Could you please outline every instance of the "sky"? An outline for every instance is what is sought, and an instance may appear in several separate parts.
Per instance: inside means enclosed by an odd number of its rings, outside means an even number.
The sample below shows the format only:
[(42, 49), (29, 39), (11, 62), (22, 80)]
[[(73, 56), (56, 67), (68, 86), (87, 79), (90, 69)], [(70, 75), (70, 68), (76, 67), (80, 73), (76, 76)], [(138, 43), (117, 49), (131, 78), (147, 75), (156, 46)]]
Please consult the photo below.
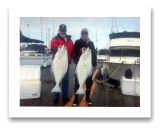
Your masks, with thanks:
[[(140, 32), (140, 17), (93, 17), (20, 17), (20, 31), (21, 29), (23, 35), (30, 38), (41, 40), (41, 18), (42, 18), (42, 39), (45, 43), (43, 44), (48, 45), (49, 43), (49, 39), (48, 41), (49, 35), (48, 30), (50, 27), (50, 42), (54, 36), (57, 35), (59, 26), (61, 24), (65, 24), (67, 27), (67, 34), (72, 36), (73, 43), (75, 40), (80, 39), (80, 33), (82, 28), (87, 28), (89, 32), (89, 37), (94, 44), (98, 49), (104, 48), (108, 48), (110, 44), (109, 35), (111, 33), (112, 23), (113, 23), (113, 31), (116, 32), (121, 32), (124, 30), (128, 30), (126, 31), (131, 32), (135, 31)], [(96, 29), (97, 31), (97, 45), (96, 42)], [(27, 24), (29, 20), (30, 21), (29, 27), (29, 29)], [(113, 22), (112, 21), (113, 18)]]

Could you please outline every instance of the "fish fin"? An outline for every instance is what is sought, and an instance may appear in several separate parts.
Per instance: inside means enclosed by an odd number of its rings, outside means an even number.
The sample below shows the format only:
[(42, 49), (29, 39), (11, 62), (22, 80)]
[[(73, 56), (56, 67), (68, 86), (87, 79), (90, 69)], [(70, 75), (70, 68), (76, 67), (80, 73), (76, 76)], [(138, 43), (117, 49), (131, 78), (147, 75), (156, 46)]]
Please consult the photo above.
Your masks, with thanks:
[(82, 87), (80, 88), (79, 88), (77, 92), (74, 94), (80, 94), (85, 95), (85, 93)]
[(51, 94), (52, 92), (56, 92), (60, 93), (61, 91), (60, 86), (56, 86), (51, 90)]
[(53, 76), (53, 78), (55, 78), (53, 68), (52, 64), (50, 70), (50, 71)]
[(75, 72), (76, 78), (76, 79), (79, 85), (79, 82), (77, 72)]

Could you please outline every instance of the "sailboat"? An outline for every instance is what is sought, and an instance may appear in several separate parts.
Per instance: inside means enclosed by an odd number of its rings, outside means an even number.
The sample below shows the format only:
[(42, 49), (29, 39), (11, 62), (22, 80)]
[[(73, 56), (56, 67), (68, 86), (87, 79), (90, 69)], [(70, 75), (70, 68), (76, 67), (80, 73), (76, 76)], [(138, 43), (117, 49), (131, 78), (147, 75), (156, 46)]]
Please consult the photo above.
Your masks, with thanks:
[[(52, 61), (52, 56), (50, 52), (48, 51), (46, 51), (47, 46), (43, 45), (44, 42), (40, 40), (34, 39), (28, 38), (30, 37), (25, 37), (20, 30), (20, 43), (27, 43), (27, 48), (26, 46), (25, 50), (21, 51), (20, 54), (20, 65), (37, 65), (42, 67), (46, 67), (51, 65)], [(27, 22), (28, 28), (30, 23), (28, 20), (28, 24)], [(42, 18), (41, 19), (42, 21)], [(41, 32), (42, 34), (42, 31)]]

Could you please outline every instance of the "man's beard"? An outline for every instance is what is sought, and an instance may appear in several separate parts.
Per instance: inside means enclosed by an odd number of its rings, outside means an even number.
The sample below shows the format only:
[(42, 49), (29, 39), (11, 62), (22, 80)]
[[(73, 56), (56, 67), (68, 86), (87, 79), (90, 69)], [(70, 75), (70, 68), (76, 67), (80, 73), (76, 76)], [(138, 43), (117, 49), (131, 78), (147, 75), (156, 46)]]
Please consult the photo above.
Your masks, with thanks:
[(60, 34), (61, 37), (64, 38), (67, 36), (64, 34)]

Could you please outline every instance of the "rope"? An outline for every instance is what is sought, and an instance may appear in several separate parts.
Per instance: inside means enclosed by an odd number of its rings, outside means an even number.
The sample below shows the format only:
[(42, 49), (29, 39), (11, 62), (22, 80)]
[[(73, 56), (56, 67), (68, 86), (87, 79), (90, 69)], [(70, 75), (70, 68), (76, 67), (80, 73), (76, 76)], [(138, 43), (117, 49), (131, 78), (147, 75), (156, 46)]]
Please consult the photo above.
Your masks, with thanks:
[(118, 33), (118, 30), (116, 20), (114, 16), (115, 23), (116, 25), (117, 31)]
[(111, 78), (117, 71), (123, 63), (122, 61), (122, 64), (120, 64), (113, 74), (107, 79), (104, 81), (102, 82), (105, 82)]
[(134, 77), (135, 79), (135, 83), (134, 90), (136, 95), (140, 97), (136, 92), (135, 88), (136, 90), (136, 77)]
[(124, 46), (122, 49), (121, 57), (120, 55), (120, 60), (121, 60), (123, 52)]

